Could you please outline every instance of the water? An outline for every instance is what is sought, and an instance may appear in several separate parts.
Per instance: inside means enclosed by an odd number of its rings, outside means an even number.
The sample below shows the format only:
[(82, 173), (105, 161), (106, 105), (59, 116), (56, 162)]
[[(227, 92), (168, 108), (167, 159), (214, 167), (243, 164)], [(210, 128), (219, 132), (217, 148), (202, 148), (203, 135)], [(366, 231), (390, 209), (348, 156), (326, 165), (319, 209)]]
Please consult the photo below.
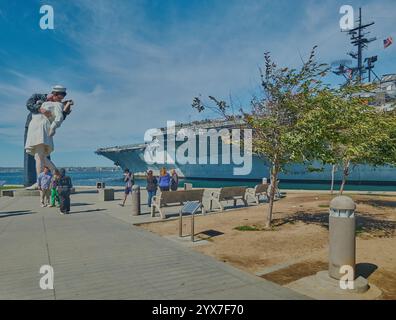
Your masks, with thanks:
[[(106, 185), (113, 186), (124, 186), (123, 177), (123, 171), (99, 171), (93, 170), (91, 171), (68, 171), (67, 174), (72, 178), (73, 185), (78, 186), (95, 186), (97, 181), (103, 181)], [(8, 172), (0, 171), (0, 180), (6, 181), (6, 184), (11, 185), (23, 185), (23, 170), (16, 170), (13, 172)]]
[[(105, 182), (106, 186), (124, 186), (123, 177), (123, 172), (121, 171), (102, 170), (102, 171), (91, 170), (89, 171), (69, 171), (68, 174), (72, 179), (74, 186), (95, 186), (97, 181), (101, 181)], [(194, 187), (209, 188), (216, 188), (226, 186), (242, 186), (253, 187), (259, 182), (245, 181), (235, 181), (207, 180), (195, 180), (181, 179), (179, 185), (182, 187), (185, 182), (192, 183)], [(294, 183), (284, 182), (280, 181), (280, 189), (329, 190), (330, 186), (329, 184), (317, 183)], [(3, 180), (9, 185), (19, 185), (23, 184), (23, 172), (21, 169), (17, 169), (12, 172), (5, 172), (4, 170), (0, 170), (0, 181)], [(374, 191), (396, 191), (396, 186), (361, 185), (350, 185), (346, 184), (345, 190)], [(146, 187), (146, 183), (145, 179), (137, 178), (135, 180), (137, 185)], [(335, 190), (338, 190), (339, 186), (336, 185)]]

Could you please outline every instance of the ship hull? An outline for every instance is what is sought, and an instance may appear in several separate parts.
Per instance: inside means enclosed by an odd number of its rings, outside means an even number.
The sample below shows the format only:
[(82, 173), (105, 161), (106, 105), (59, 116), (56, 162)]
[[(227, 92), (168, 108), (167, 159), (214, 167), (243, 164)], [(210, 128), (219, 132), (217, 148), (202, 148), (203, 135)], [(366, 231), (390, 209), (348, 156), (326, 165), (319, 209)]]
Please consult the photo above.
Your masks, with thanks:
[[(257, 156), (253, 156), (252, 163), (252, 171), (247, 175), (235, 175), (234, 170), (236, 166), (232, 164), (154, 164), (147, 164), (144, 158), (144, 147), (119, 151), (103, 151), (98, 154), (105, 156), (124, 169), (127, 168), (135, 172), (144, 172), (150, 169), (157, 173), (163, 166), (169, 170), (174, 169), (178, 172), (179, 176), (189, 179), (218, 180), (253, 181), (260, 181), (264, 178), (269, 178), (269, 167), (265, 160)], [(348, 184), (388, 185), (396, 185), (396, 168), (389, 166), (380, 166), (376, 167), (365, 165), (357, 165), (352, 167), (348, 179)], [(279, 180), (286, 182), (326, 183), (331, 181), (331, 166), (327, 165), (323, 167), (315, 163), (308, 166), (301, 164), (292, 164), (287, 167), (285, 172), (279, 173)], [(342, 170), (338, 169), (335, 173), (335, 181), (342, 181)]]

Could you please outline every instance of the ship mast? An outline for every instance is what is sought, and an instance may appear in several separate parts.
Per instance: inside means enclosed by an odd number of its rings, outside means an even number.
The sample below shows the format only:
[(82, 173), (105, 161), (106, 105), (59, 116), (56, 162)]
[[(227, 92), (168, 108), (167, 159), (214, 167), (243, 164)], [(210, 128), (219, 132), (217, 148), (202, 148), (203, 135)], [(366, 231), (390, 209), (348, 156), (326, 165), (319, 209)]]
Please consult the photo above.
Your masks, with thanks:
[[(351, 79), (355, 78), (358, 83), (362, 83), (364, 79), (363, 76), (367, 69), (369, 73), (369, 83), (371, 80), (371, 72), (377, 77), (373, 70), (374, 66), (374, 62), (377, 61), (377, 56), (369, 57), (363, 61), (363, 49), (367, 48), (369, 43), (374, 42), (377, 38), (375, 37), (371, 38), (367, 38), (367, 35), (371, 32), (365, 32), (365, 29), (375, 24), (375, 22), (371, 22), (363, 25), (362, 19), (362, 15), (361, 8), (359, 8), (359, 17), (357, 21), (358, 26), (354, 28), (347, 31), (351, 38), (351, 44), (357, 48), (357, 51), (348, 53), (352, 58), (357, 60), (357, 67), (350, 68), (351, 72)], [(363, 64), (367, 61), (367, 67)]]

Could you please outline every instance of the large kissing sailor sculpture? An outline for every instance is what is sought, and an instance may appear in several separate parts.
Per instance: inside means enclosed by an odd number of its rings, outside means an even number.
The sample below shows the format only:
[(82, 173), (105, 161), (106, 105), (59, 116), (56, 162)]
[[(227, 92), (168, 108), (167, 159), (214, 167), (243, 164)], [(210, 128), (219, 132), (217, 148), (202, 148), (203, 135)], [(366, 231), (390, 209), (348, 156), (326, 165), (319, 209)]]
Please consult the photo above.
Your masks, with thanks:
[(27, 101), (27, 109), (31, 112), (28, 117), (25, 128), (25, 186), (31, 186), (30, 188), (35, 189), (36, 178), (46, 165), (52, 172), (56, 169), (49, 156), (54, 149), (53, 138), (57, 128), (59, 128), (66, 117), (71, 112), (72, 100), (66, 101), (62, 101), (66, 95), (66, 89), (62, 86), (58, 85), (53, 87), (51, 94), (35, 94)]

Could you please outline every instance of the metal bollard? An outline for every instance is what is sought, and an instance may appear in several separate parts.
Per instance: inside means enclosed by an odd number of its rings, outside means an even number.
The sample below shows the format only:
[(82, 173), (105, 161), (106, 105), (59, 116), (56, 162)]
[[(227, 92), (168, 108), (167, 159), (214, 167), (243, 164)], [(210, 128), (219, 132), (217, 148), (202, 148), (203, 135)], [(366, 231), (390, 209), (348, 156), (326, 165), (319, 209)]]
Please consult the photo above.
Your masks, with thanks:
[(133, 185), (132, 188), (131, 192), (132, 204), (132, 215), (135, 216), (140, 215), (141, 212), (140, 207), (140, 186), (136, 185)]
[(329, 218), (329, 276), (335, 279), (340, 279), (344, 274), (339, 272), (342, 266), (350, 266), (353, 270), (353, 275), (355, 280), (356, 247), (355, 230), (355, 214), (356, 205), (351, 198), (344, 196), (339, 196), (330, 201)]
[(195, 214), (193, 212), (191, 215), (191, 241), (194, 242), (195, 231), (194, 224), (194, 218)]
[(182, 210), (180, 210), (179, 215), (179, 237), (182, 237), (182, 217), (183, 213)]

